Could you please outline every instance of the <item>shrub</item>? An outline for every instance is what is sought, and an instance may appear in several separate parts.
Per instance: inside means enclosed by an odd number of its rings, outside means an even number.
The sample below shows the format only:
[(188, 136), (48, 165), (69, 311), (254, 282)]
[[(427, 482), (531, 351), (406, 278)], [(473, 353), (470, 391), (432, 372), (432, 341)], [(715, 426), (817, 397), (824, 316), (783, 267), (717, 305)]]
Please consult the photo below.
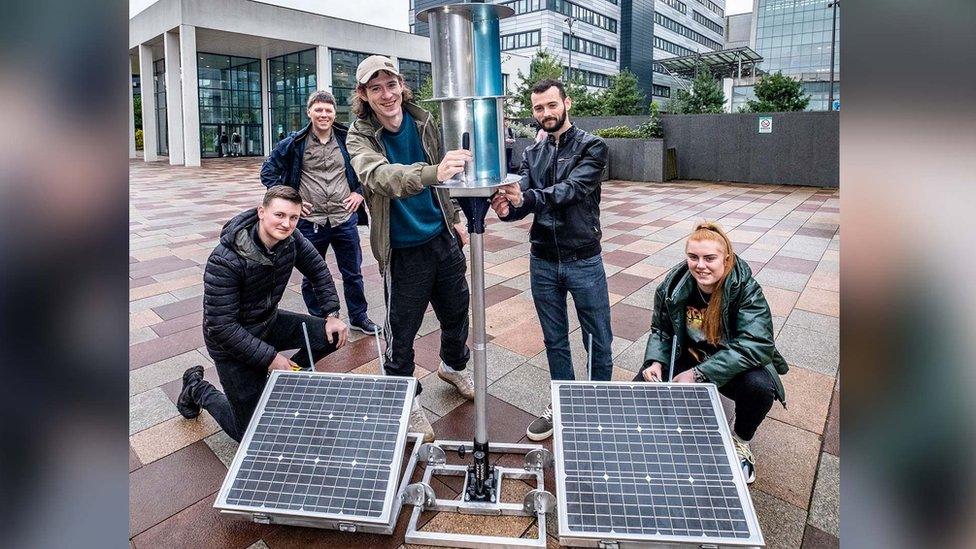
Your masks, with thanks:
[(641, 136), (637, 131), (627, 126), (621, 125), (612, 127), (599, 129), (594, 132), (594, 134), (602, 138), (640, 138)]
[(137, 129), (135, 132), (135, 145), (137, 150), (143, 150), (144, 146), (144, 135), (142, 129)]
[(537, 130), (530, 126), (523, 124), (515, 122), (511, 122), (509, 126), (513, 131), (516, 138), (533, 138), (537, 135)]

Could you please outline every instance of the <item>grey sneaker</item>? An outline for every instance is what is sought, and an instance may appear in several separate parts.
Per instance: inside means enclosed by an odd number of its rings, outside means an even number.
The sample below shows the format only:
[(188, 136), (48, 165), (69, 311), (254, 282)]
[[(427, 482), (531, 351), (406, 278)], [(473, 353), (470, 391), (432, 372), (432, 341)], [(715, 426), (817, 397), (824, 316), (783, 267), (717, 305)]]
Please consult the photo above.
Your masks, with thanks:
[(408, 432), (413, 433), (419, 433), (424, 435), (423, 442), (430, 442), (434, 441), (435, 437), (433, 428), (423, 408), (415, 398), (410, 415), (408, 427)]
[(527, 429), (526, 433), (528, 438), (533, 441), (541, 441), (550, 437), (553, 432), (553, 414), (551, 402), (547, 407), (543, 415), (531, 422)]
[(748, 443), (740, 440), (735, 436), (733, 436), (733, 441), (736, 453), (740, 460), (740, 464), (747, 484), (752, 484), (756, 478), (755, 460)]
[(438, 377), (447, 382), (455, 386), (459, 393), (468, 400), (474, 400), (474, 387), (473, 380), (468, 369), (457, 371), (449, 367), (443, 362), (441, 362), (437, 372)]

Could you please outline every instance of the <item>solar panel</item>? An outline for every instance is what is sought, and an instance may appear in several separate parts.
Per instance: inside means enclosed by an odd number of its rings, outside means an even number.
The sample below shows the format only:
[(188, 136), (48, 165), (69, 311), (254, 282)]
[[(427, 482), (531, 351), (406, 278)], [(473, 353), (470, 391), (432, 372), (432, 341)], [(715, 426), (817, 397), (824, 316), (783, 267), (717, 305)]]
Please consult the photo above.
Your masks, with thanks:
[(408, 418), (416, 381), (412, 378), (305, 372), (276, 372), (272, 374), (218, 496), (215, 507), (228, 511), (257, 513), (268, 522), (295, 523), (331, 527), (334, 523), (310, 524), (306, 521), (279, 520), (290, 517), (330, 518), (352, 523), (392, 524), (391, 511), (407, 435)]
[(598, 544), (610, 541), (633, 541), (705, 544), (724, 546), (760, 546), (764, 543), (714, 384), (590, 382), (553, 382), (554, 444), (557, 477), (560, 543)]

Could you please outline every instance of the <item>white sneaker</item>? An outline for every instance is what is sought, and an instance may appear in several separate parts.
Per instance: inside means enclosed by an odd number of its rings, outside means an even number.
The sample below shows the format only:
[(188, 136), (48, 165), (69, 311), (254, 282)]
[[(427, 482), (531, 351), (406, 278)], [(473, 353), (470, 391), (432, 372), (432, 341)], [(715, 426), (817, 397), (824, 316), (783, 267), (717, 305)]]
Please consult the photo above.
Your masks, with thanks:
[(756, 478), (755, 460), (750, 448), (749, 443), (733, 435), (733, 441), (736, 453), (740, 460), (740, 465), (743, 471), (747, 484), (752, 484)]
[(473, 380), (468, 369), (457, 371), (449, 367), (443, 362), (441, 362), (437, 372), (438, 377), (447, 382), (455, 386), (459, 393), (468, 400), (474, 400), (474, 387)]
[(410, 415), (408, 427), (408, 432), (413, 433), (418, 433), (423, 434), (423, 442), (433, 442), (435, 438), (434, 430), (423, 408), (420, 404), (418, 399), (415, 397)]

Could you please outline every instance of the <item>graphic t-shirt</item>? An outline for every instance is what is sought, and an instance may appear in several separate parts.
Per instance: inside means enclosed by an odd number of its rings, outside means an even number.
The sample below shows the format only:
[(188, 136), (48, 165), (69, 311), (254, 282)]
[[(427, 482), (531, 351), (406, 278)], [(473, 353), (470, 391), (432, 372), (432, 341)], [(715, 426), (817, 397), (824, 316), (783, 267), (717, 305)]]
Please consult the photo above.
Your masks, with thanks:
[(680, 373), (700, 364), (717, 352), (721, 348), (708, 342), (703, 329), (704, 320), (710, 294), (705, 294), (694, 286), (685, 307), (685, 342), (679, 358), (676, 373)]

